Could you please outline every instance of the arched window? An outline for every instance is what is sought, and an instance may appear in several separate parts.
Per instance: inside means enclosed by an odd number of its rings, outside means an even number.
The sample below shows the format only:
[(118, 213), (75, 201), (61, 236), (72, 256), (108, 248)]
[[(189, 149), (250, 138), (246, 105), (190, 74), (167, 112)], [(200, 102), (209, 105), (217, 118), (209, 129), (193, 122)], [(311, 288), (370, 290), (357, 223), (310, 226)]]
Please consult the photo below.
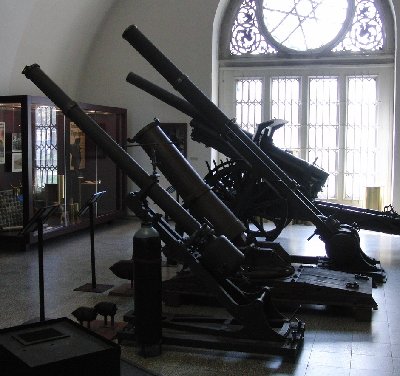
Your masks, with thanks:
[(224, 111), (231, 116), (246, 130), (252, 132), (256, 124), (271, 118), (280, 118), (289, 121), (284, 127), (275, 132), (273, 143), (310, 162), (314, 162), (331, 174), (320, 197), (350, 204), (362, 205), (365, 198), (365, 189), (369, 186), (381, 186), (386, 204), (391, 202), (392, 131), (393, 115), (393, 83), (394, 39), (392, 14), (386, 0), (241, 0), (231, 2), (225, 14), (221, 31), (220, 48), (220, 104)]

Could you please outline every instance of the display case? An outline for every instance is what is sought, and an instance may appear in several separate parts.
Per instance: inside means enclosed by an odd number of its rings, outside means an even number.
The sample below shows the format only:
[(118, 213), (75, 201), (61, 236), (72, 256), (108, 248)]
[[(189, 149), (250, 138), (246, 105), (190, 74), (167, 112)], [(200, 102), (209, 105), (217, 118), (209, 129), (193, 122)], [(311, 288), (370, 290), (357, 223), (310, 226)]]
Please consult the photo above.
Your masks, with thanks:
[[(126, 178), (104, 151), (99, 148), (47, 98), (25, 96), (0, 96), (0, 249), (9, 248), (23, 248), (36, 241), (37, 234), (20, 235), (20, 231), (39, 208), (51, 205), (58, 205), (57, 209), (44, 225), (44, 239), (49, 238), (89, 226), (89, 218), (77, 216), (80, 209), (98, 191), (106, 192), (98, 202), (95, 212), (95, 223), (107, 222), (125, 213), (124, 199), (126, 192)], [(121, 146), (125, 148), (126, 132), (126, 110), (121, 108), (79, 103), (82, 109)]]

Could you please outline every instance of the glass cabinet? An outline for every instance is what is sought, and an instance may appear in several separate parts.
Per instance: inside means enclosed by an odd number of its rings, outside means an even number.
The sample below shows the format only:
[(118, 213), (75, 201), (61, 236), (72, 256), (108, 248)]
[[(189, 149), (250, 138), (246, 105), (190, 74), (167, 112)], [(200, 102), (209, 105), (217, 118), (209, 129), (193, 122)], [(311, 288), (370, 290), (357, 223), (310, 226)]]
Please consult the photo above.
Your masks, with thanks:
[[(47, 220), (44, 226), (44, 236), (48, 238), (89, 226), (89, 218), (78, 216), (80, 208), (96, 193), (102, 191), (106, 192), (96, 204), (95, 216), (96, 223), (109, 221), (125, 213), (124, 200), (126, 192), (126, 178), (106, 154), (53, 104), (47, 98), (28, 96), (9, 96), (0, 98), (0, 249), (17, 244), (21, 248), (35, 241), (36, 233), (23, 236), (19, 233), (34, 214), (44, 206), (57, 205), (57, 210)], [(121, 146), (125, 148), (126, 132), (126, 110), (121, 108), (79, 103), (82, 109)]]

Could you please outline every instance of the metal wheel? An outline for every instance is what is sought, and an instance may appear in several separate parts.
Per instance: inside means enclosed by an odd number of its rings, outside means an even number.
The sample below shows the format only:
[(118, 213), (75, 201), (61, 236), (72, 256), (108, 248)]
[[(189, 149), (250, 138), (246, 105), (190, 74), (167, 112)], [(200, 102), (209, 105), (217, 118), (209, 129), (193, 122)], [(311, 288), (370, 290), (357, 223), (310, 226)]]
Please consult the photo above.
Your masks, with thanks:
[[(215, 193), (234, 213), (247, 227), (248, 235), (256, 237), (263, 237), (268, 241), (272, 241), (276, 239), (284, 228), (291, 220), (288, 214), (288, 205), (286, 200), (276, 196), (269, 184), (254, 176), (249, 170), (243, 161), (234, 161), (230, 160), (220, 164), (211, 169), (204, 179)], [(272, 222), (275, 227), (271, 229), (265, 229), (264, 224), (267, 221)]]

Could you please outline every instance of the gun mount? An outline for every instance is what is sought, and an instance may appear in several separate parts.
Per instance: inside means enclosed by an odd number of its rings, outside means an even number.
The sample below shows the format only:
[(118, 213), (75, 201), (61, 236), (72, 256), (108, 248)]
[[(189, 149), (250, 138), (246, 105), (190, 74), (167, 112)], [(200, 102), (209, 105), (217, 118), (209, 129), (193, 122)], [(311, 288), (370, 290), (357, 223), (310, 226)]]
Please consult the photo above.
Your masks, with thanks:
[[(361, 249), (357, 229), (350, 225), (343, 224), (331, 217), (325, 216), (304, 192), (296, 181), (290, 176), (238, 126), (234, 121), (230, 119), (195, 86), (189, 79), (140, 32), (136, 26), (132, 25), (125, 30), (123, 36), (182, 96), (186, 101), (177, 100), (181, 103), (186, 103), (182, 107), (183, 112), (190, 111), (191, 115), (197, 115), (191, 122), (192, 127), (214, 137), (212, 137), (218, 144), (223, 146), (225, 154), (238, 156), (251, 172), (252, 178), (263, 182), (276, 200), (287, 203), (287, 207), (295, 208), (298, 215), (309, 220), (316, 226), (316, 233), (325, 244), (326, 253), (332, 267), (341, 270), (375, 275), (377, 279), (385, 280), (384, 271), (378, 266), (378, 262), (368, 257)], [(170, 96), (167, 101), (175, 103), (175, 98)], [(160, 97), (164, 96), (160, 92)]]
[[(302, 218), (296, 207), (288, 207), (289, 202), (285, 199), (281, 200), (273, 195), (266, 184), (256, 179), (248, 179), (249, 167), (237, 153), (212, 128), (207, 128), (200, 122), (193, 121), (191, 137), (195, 141), (215, 149), (231, 159), (212, 168), (209, 166), (209, 173), (204, 179), (233, 212), (245, 223), (249, 232), (253, 232), (255, 236), (261, 236), (270, 241), (275, 240), (291, 219), (298, 219), (309, 220), (309, 218)], [(317, 195), (322, 189), (328, 177), (325, 171), (275, 146), (272, 138), (275, 131), (288, 122), (280, 119), (274, 119), (258, 125), (255, 135), (242, 131), (252, 140), (285, 172), (297, 183), (303, 192), (326, 217), (332, 217), (343, 223), (363, 229), (398, 235), (400, 234), (400, 217), (389, 204), (384, 211), (364, 209), (347, 205), (332, 203), (317, 199)], [(126, 81), (184, 113), (190, 117), (204, 121), (201, 115), (190, 103), (145, 79), (131, 72), (126, 76)], [(272, 221), (276, 227), (271, 230), (266, 231), (263, 226), (263, 218)], [(252, 183), (256, 187), (252, 190), (247, 188), (244, 192), (243, 188)], [(254, 224), (258, 230), (250, 230), (250, 224)]]
[[(232, 210), (246, 223), (254, 223), (257, 227), (256, 236), (264, 236), (273, 241), (292, 219), (310, 220), (297, 210), (296, 206), (288, 205), (283, 201), (279, 201), (260, 179), (256, 179), (242, 161), (233, 159), (215, 166), (206, 176), (205, 180)], [(251, 139), (267, 154), (290, 176), (296, 181), (303, 192), (326, 217), (334, 218), (342, 223), (363, 229), (400, 235), (400, 217), (391, 206), (386, 207), (384, 211), (366, 209), (324, 201), (317, 198), (318, 194), (322, 189), (328, 177), (327, 173), (321, 169), (273, 145), (273, 134), (276, 129), (284, 125), (285, 121), (279, 120), (272, 120), (265, 123), (258, 125), (256, 133)], [(204, 132), (196, 131), (197, 140), (210, 146), (212, 142)], [(276, 228), (267, 232), (263, 231), (262, 219), (266, 219), (275, 223)], [(246, 206), (243, 206), (242, 202), (246, 202)]]
[[(142, 221), (151, 221), (166, 245), (164, 251), (182, 263), (188, 265), (192, 271), (217, 298), (233, 318), (230, 323), (222, 320), (220, 328), (191, 325), (181, 320), (174, 324), (169, 321), (164, 323), (171, 329), (177, 331), (188, 330), (203, 334), (196, 346), (221, 347), (221, 341), (225, 341), (226, 346), (221, 348), (245, 351), (279, 353), (295, 355), (300, 348), (304, 338), (304, 323), (295, 319), (287, 319), (276, 309), (270, 298), (270, 290), (266, 287), (245, 290), (245, 280), (240, 287), (229, 278), (240, 270), (244, 257), (243, 253), (224, 236), (216, 236), (208, 226), (199, 222), (164, 190), (153, 176), (148, 175), (127, 152), (120, 147), (116, 142), (45, 74), (37, 64), (25, 67), (23, 72), (56, 106), (97, 144), (131, 180), (139, 186), (140, 191), (129, 196), (128, 205)], [(152, 200), (174, 220), (188, 236), (183, 236), (174, 231), (163, 219), (148, 207), (147, 198)], [(164, 343), (184, 344), (195, 346), (193, 337), (188, 341), (169, 332), (163, 335)], [(219, 340), (205, 339), (205, 334), (218, 335)]]
[[(191, 137), (195, 141), (215, 149), (231, 159), (211, 168), (208, 164), (209, 172), (205, 177), (206, 182), (222, 200), (242, 221), (246, 225), (248, 232), (271, 241), (275, 240), (292, 219), (311, 220), (301, 216), (302, 214), (285, 199), (281, 200), (268, 187), (262, 180), (252, 177), (249, 167), (235, 151), (211, 128), (207, 128), (200, 122), (193, 121)], [(297, 183), (303, 192), (326, 217), (332, 217), (343, 223), (362, 229), (387, 233), (396, 235), (400, 235), (400, 217), (389, 204), (383, 211), (372, 210), (318, 200), (317, 196), (326, 182), (328, 175), (325, 171), (275, 146), (272, 139), (274, 132), (285, 124), (286, 120), (274, 119), (258, 125), (256, 135), (243, 131), (249, 138), (256, 142), (271, 159)], [(126, 77), (126, 81), (175, 108), (194, 119), (205, 121), (201, 115), (189, 102), (156, 85), (134, 73), (130, 72)], [(266, 231), (263, 225), (264, 219), (274, 223), (275, 228)], [(255, 225), (255, 230), (249, 225)]]
[[(133, 140), (141, 146), (171, 184), (175, 187), (177, 192), (184, 202), (184, 206), (201, 223), (207, 222), (218, 234), (226, 236), (242, 251), (245, 257), (243, 261), (241, 272), (237, 281), (234, 276), (230, 277), (240, 285), (243, 274), (253, 284), (258, 286), (267, 285), (271, 288), (272, 297), (274, 301), (285, 301), (290, 303), (351, 306), (357, 318), (361, 320), (370, 320), (371, 308), (378, 308), (371, 296), (371, 280), (358, 278), (352, 274), (301, 265), (296, 267), (291, 264), (291, 256), (277, 243), (259, 241), (246, 233), (246, 229), (200, 177), (184, 157), (163, 132), (157, 120), (146, 126), (136, 134)], [(188, 273), (183, 271), (178, 276), (163, 282), (163, 290), (166, 303), (171, 304), (172, 296), (179, 300), (179, 295), (194, 295), (198, 297), (205, 295), (204, 290)], [(220, 260), (223, 264), (225, 255), (221, 254)], [(351, 288), (356, 283), (357, 291)], [(329, 281), (336, 281), (332, 285)]]

